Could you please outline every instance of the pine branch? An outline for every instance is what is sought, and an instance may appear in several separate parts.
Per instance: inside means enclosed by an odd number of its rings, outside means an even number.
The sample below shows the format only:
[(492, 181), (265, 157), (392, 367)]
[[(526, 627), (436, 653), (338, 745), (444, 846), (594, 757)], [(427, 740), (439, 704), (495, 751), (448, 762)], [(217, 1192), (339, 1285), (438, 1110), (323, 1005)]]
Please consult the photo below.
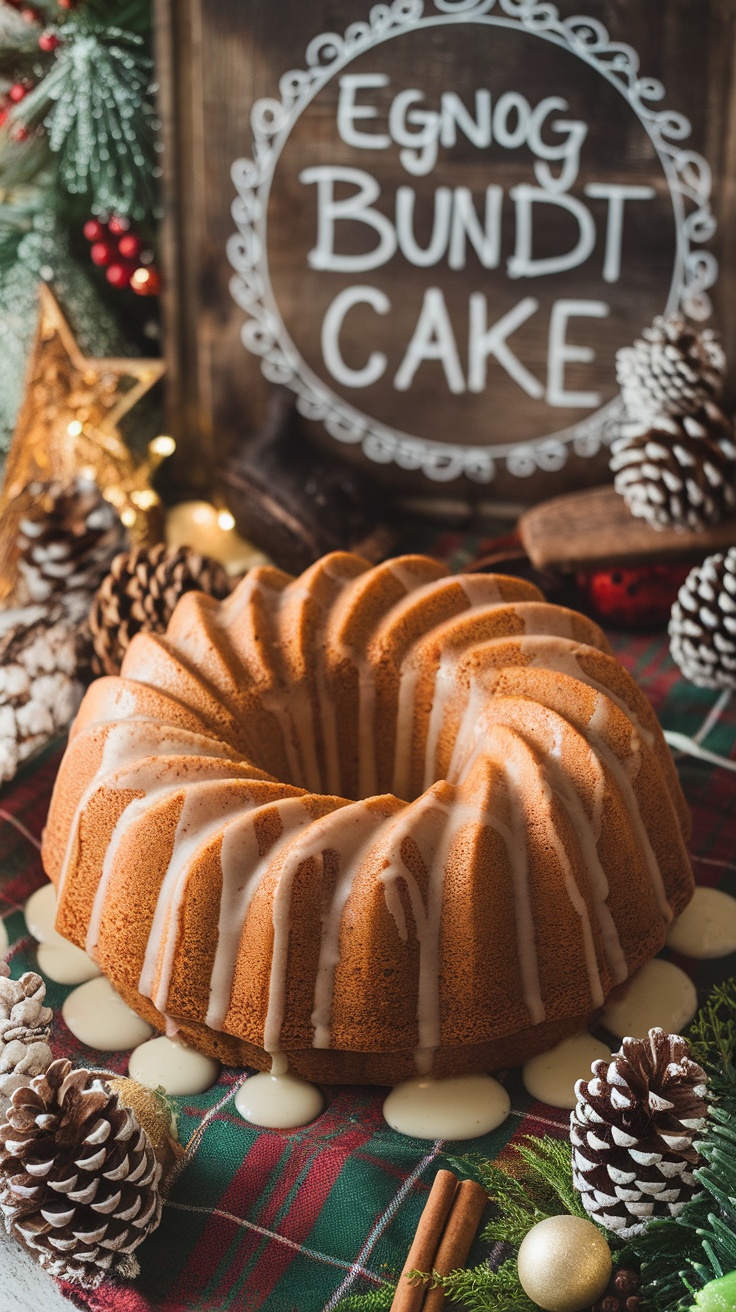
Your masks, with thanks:
[(687, 1037), (695, 1060), (704, 1067), (717, 1092), (724, 1088), (736, 1093), (736, 978), (731, 978), (713, 989), (705, 1005), (701, 1009), (690, 1027)]
[(42, 123), (48, 135), (48, 147), (58, 158), (58, 175), (61, 185), (72, 195), (86, 196), (93, 213), (116, 212), (141, 220), (157, 210), (156, 113), (150, 92), (153, 66), (144, 37), (120, 27), (92, 22), (86, 10), (79, 17), (68, 21), (59, 29), (64, 38), (47, 73), (12, 113), (12, 122), (33, 128)]
[[(507, 1259), (495, 1272), (488, 1262), (472, 1268), (455, 1270), (447, 1275), (432, 1274), (432, 1287), (442, 1288), (450, 1302), (460, 1304), (469, 1312), (538, 1312), (537, 1305), (524, 1293), (519, 1280), (516, 1257)], [(426, 1273), (410, 1272), (410, 1278), (427, 1279)]]
[(704, 1190), (683, 1207), (677, 1217), (652, 1223), (643, 1234), (630, 1242), (622, 1256), (623, 1262), (631, 1252), (641, 1263), (643, 1293), (660, 1312), (673, 1312), (688, 1307), (692, 1292), (717, 1277), (736, 1268), (736, 1130), (733, 1125), (736, 1114), (736, 1097), (711, 1109), (705, 1136), (698, 1146), (705, 1163), (694, 1173)]
[(337, 1306), (334, 1312), (389, 1312), (392, 1304), (396, 1289), (395, 1284), (385, 1284), (376, 1289), (366, 1293), (350, 1294), (343, 1298)]

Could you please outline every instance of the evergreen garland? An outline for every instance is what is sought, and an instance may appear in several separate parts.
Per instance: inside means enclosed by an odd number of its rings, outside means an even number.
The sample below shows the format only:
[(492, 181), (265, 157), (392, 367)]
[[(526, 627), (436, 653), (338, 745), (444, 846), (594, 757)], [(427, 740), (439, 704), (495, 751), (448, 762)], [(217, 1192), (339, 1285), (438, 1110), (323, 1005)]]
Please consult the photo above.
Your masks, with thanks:
[[(67, 7), (54, 0), (39, 0), (27, 11), (0, 0), (0, 463), (7, 447), (21, 396), (25, 359), (34, 331), (36, 290), (40, 278), (50, 283), (84, 350), (97, 355), (150, 354), (151, 305), (129, 292), (117, 292), (107, 284), (103, 270), (94, 268), (81, 230), (89, 217), (120, 215), (135, 221), (147, 247), (155, 247), (159, 213), (157, 124), (152, 82), (151, 0), (82, 0)], [(8, 93), (19, 87), (24, 92), (18, 101)]]

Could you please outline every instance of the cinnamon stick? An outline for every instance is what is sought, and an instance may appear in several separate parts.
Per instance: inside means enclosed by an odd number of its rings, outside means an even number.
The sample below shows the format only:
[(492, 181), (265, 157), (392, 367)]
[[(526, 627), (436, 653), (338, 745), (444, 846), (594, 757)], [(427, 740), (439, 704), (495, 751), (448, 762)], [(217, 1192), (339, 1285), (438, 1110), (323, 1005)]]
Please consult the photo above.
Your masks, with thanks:
[[(487, 1194), (480, 1184), (471, 1180), (464, 1180), (457, 1189), (449, 1216), (434, 1259), (433, 1268), (438, 1274), (445, 1275), (456, 1269), (464, 1266), (483, 1213), (487, 1200)], [(445, 1295), (441, 1288), (435, 1287), (427, 1291), (421, 1312), (439, 1312), (444, 1307)]]
[(418, 1312), (422, 1308), (426, 1286), (421, 1283), (413, 1283), (406, 1279), (406, 1274), (412, 1270), (431, 1271), (435, 1264), (435, 1258), (446, 1221), (450, 1213), (458, 1187), (457, 1177), (451, 1172), (441, 1168), (436, 1176), (423, 1211), (400, 1278), (391, 1307), (391, 1312)]

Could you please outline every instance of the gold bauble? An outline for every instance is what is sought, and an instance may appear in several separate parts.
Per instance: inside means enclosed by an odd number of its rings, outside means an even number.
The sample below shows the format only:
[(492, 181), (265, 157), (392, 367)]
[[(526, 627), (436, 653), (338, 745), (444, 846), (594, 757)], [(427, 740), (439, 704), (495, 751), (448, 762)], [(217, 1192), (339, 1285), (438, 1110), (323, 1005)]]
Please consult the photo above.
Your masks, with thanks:
[(121, 1105), (132, 1110), (142, 1128), (147, 1132), (162, 1168), (162, 1183), (175, 1164), (185, 1153), (178, 1141), (170, 1107), (165, 1097), (129, 1077), (120, 1076), (112, 1077), (105, 1076), (105, 1082), (117, 1096)]
[(571, 1215), (561, 1215), (546, 1219), (533, 1227), (522, 1241), (518, 1256), (518, 1270), (520, 1282), (526, 1294), (546, 1312), (581, 1312), (597, 1301), (607, 1287), (612, 1272), (612, 1260), (609, 1247), (600, 1232), (591, 1221)]

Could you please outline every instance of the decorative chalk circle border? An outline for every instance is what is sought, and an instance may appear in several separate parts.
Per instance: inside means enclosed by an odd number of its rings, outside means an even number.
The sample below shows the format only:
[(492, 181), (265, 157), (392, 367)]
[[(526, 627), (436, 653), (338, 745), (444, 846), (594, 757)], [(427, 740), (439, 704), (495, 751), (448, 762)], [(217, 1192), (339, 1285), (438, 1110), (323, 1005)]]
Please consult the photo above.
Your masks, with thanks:
[(504, 446), (455, 446), (402, 433), (374, 420), (340, 398), (314, 374), (295, 347), (282, 320), (270, 285), (266, 244), (266, 214), (272, 178), (284, 143), (306, 106), (336, 73), (365, 51), (410, 30), (465, 21), (519, 29), (567, 49), (594, 68), (626, 97), (653, 143), (669, 185), (676, 221), (676, 261), (666, 311), (680, 309), (693, 319), (706, 319), (712, 310), (708, 294), (719, 269), (712, 253), (699, 248), (715, 234), (715, 220), (710, 206), (711, 174), (706, 159), (683, 145), (691, 133), (691, 122), (678, 112), (650, 107), (663, 101), (665, 89), (659, 80), (640, 76), (638, 56), (631, 46), (613, 41), (600, 21), (583, 16), (562, 19), (555, 4), (530, 0), (426, 0), (397, 0), (372, 6), (367, 21), (351, 23), (343, 35), (328, 33), (315, 37), (306, 48), (306, 68), (286, 72), (279, 81), (280, 98), (258, 99), (251, 112), (253, 139), (252, 157), (235, 160), (230, 174), (238, 194), (231, 210), (238, 232), (229, 239), (226, 253), (235, 272), (230, 284), (232, 296), (248, 317), (240, 333), (245, 347), (260, 358), (262, 372), (269, 381), (289, 386), (296, 394), (300, 414), (321, 424), (336, 441), (359, 446), (371, 461), (421, 471), (433, 481), (446, 482), (462, 476), (482, 485), (493, 481), (500, 460), (515, 477), (563, 468), (570, 450), (580, 456), (592, 456), (609, 441), (620, 413), (620, 400), (613, 400), (583, 421), (553, 435)]

